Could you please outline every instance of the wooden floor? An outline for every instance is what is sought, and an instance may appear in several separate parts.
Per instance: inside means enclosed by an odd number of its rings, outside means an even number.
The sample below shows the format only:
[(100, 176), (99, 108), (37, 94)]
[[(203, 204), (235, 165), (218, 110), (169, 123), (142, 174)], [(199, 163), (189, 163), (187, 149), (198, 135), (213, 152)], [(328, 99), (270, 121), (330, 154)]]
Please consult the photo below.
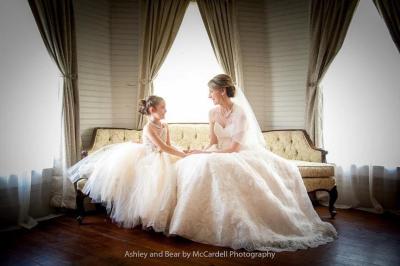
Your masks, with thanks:
[[(120, 228), (106, 219), (100, 213), (86, 217), (85, 224), (80, 226), (75, 221), (73, 215), (67, 215), (43, 222), (31, 230), (19, 230), (0, 234), (0, 265), (7, 265), (123, 265), (264, 265), (391, 265), (400, 265), (400, 224), (398, 218), (387, 215), (377, 215), (355, 210), (339, 210), (336, 220), (331, 220), (325, 207), (316, 207), (317, 211), (323, 220), (331, 222), (338, 230), (339, 238), (334, 242), (315, 248), (293, 252), (267, 253), (258, 252), (248, 253), (241, 250), (235, 252), (231, 249), (218, 247), (196, 243), (179, 237), (167, 237), (162, 234), (137, 228), (130, 230)], [(239, 256), (252, 255), (264, 256), (264, 258), (241, 257)], [(191, 258), (183, 258), (184, 254), (191, 254)], [(210, 257), (210, 254), (220, 254), (220, 257)], [(179, 254), (180, 258), (166, 257)], [(147, 254), (147, 258), (137, 257), (139, 253), (143, 256)], [(164, 257), (155, 257), (162, 253)]]

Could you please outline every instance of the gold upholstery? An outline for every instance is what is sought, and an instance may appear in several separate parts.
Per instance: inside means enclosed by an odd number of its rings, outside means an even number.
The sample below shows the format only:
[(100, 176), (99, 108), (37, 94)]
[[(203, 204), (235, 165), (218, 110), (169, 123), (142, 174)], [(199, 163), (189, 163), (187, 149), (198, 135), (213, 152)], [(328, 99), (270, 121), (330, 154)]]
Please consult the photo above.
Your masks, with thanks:
[(331, 190), (336, 184), (335, 178), (333, 177), (317, 178), (313, 178), (303, 177), (303, 181), (305, 185), (307, 192), (311, 192), (320, 189)]
[(88, 154), (89, 154), (95, 151), (104, 146), (112, 144), (124, 142), (132, 140), (135, 142), (140, 142), (141, 135), (141, 131), (135, 130), (126, 129), (106, 128), (99, 128), (95, 130), (95, 132), (94, 141), (92, 145), (92, 148), (88, 150)]
[(299, 130), (279, 130), (273, 131), (263, 132), (266, 143), (269, 150), (280, 156), (290, 160), (294, 160), (314, 162), (321, 162), (321, 157), (322, 155), (320, 150), (313, 149), (309, 144), (303, 131)]
[[(302, 130), (276, 130), (264, 132), (263, 133), (268, 149), (282, 157), (291, 160), (298, 166), (308, 192), (318, 189), (330, 189), (335, 186), (334, 169), (334, 164), (323, 163), (324, 151), (316, 149), (311, 146), (310, 142), (307, 138), (306, 133)], [(209, 141), (209, 128), (208, 124), (169, 124), (171, 143), (176, 146), (182, 149), (202, 149), (208, 145)], [(92, 142), (93, 144), (88, 153), (89, 154), (106, 145), (128, 141), (140, 142), (142, 131), (129, 129), (105, 128), (99, 128), (95, 130)], [(77, 189), (81, 190), (86, 182), (84, 179), (77, 182)]]
[(298, 167), (301, 173), (302, 177), (327, 177), (334, 176), (334, 164), (323, 163), (317, 162), (310, 162), (304, 161), (292, 160)]
[(171, 124), (169, 126), (171, 142), (172, 144), (181, 148), (182, 149), (202, 149), (206, 147), (209, 143), (209, 128), (208, 124)]

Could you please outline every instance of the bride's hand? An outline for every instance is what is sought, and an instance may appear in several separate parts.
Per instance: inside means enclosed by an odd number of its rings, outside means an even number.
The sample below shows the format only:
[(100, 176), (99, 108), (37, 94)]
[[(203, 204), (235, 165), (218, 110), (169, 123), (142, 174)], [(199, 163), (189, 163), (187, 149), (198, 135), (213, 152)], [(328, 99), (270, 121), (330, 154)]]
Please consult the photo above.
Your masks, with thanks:
[(189, 154), (197, 154), (204, 153), (204, 151), (202, 150), (191, 150), (190, 152), (189, 150)]

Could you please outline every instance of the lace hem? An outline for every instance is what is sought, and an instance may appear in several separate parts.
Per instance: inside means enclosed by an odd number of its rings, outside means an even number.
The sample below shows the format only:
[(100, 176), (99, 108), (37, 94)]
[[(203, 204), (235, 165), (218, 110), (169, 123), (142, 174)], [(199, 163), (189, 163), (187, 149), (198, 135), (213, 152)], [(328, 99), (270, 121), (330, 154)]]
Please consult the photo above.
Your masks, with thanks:
[(333, 232), (331, 236), (324, 236), (318, 235), (309, 238), (305, 237), (300, 239), (292, 239), (284, 240), (270, 241), (259, 243), (253, 243), (249, 244), (244, 242), (233, 245), (232, 246), (233, 249), (238, 249), (243, 248), (247, 251), (252, 251), (256, 250), (261, 251), (268, 251), (279, 252), (288, 251), (292, 252), (298, 250), (312, 248), (332, 242), (339, 237)]
[(298, 250), (302, 250), (310, 248), (313, 248), (332, 242), (338, 238), (336, 232), (332, 232), (332, 236), (323, 236), (319, 235), (309, 238), (305, 237), (300, 239), (289, 239), (285, 240), (265, 241), (258, 243), (253, 242), (251, 243), (243, 241), (239, 241), (231, 245), (226, 245), (218, 243), (210, 243), (206, 241), (202, 240), (193, 240), (187, 235), (179, 233), (171, 233), (165, 234), (169, 237), (180, 236), (196, 242), (215, 246), (224, 247), (229, 247), (235, 250), (243, 249), (247, 251), (263, 251), (282, 252), (286, 251), (293, 252)]
[(312, 236), (294, 237), (284, 237), (287, 239), (265, 240), (258, 241), (256, 240), (245, 240), (239, 239), (231, 241), (231, 243), (219, 243), (207, 241), (203, 239), (198, 239), (194, 238), (190, 235), (177, 231), (167, 234), (168, 237), (173, 236), (180, 236), (196, 242), (215, 246), (224, 247), (229, 247), (235, 250), (243, 249), (247, 251), (267, 251), (280, 252), (287, 251), (292, 252), (298, 250), (302, 250), (312, 248), (332, 242), (338, 238), (338, 234), (336, 230), (331, 223), (326, 223), (317, 225), (313, 232)]

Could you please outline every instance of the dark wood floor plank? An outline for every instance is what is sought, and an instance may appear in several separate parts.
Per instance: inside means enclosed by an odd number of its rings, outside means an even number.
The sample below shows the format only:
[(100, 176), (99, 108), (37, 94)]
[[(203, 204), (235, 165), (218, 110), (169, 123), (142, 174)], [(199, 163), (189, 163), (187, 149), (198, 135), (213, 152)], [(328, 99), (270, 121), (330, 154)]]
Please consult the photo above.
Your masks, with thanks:
[[(266, 265), (400, 265), (400, 235), (399, 218), (385, 215), (377, 215), (355, 210), (340, 210), (335, 220), (328, 219), (329, 215), (326, 208), (316, 207), (317, 212), (324, 221), (331, 222), (338, 230), (339, 238), (331, 243), (311, 249), (276, 253), (273, 259), (269, 258), (219, 257), (198, 257), (182, 258), (164, 257), (142, 258), (125, 256), (134, 252), (142, 252), (148, 255), (161, 253), (176, 254), (199, 252), (220, 253), (226, 252), (230, 254), (233, 250), (229, 248), (218, 247), (194, 242), (181, 237), (174, 236), (168, 237), (160, 233), (144, 230), (139, 226), (133, 229), (127, 229), (119, 227), (101, 214), (96, 214), (85, 217), (85, 225), (78, 225), (72, 215), (67, 215), (50, 220), (42, 222), (32, 230), (21, 230), (0, 233), (0, 265), (7, 265), (143, 265)], [(240, 255), (246, 253), (242, 250), (238, 250), (235, 254)], [(261, 251), (253, 254), (262, 254)]]

